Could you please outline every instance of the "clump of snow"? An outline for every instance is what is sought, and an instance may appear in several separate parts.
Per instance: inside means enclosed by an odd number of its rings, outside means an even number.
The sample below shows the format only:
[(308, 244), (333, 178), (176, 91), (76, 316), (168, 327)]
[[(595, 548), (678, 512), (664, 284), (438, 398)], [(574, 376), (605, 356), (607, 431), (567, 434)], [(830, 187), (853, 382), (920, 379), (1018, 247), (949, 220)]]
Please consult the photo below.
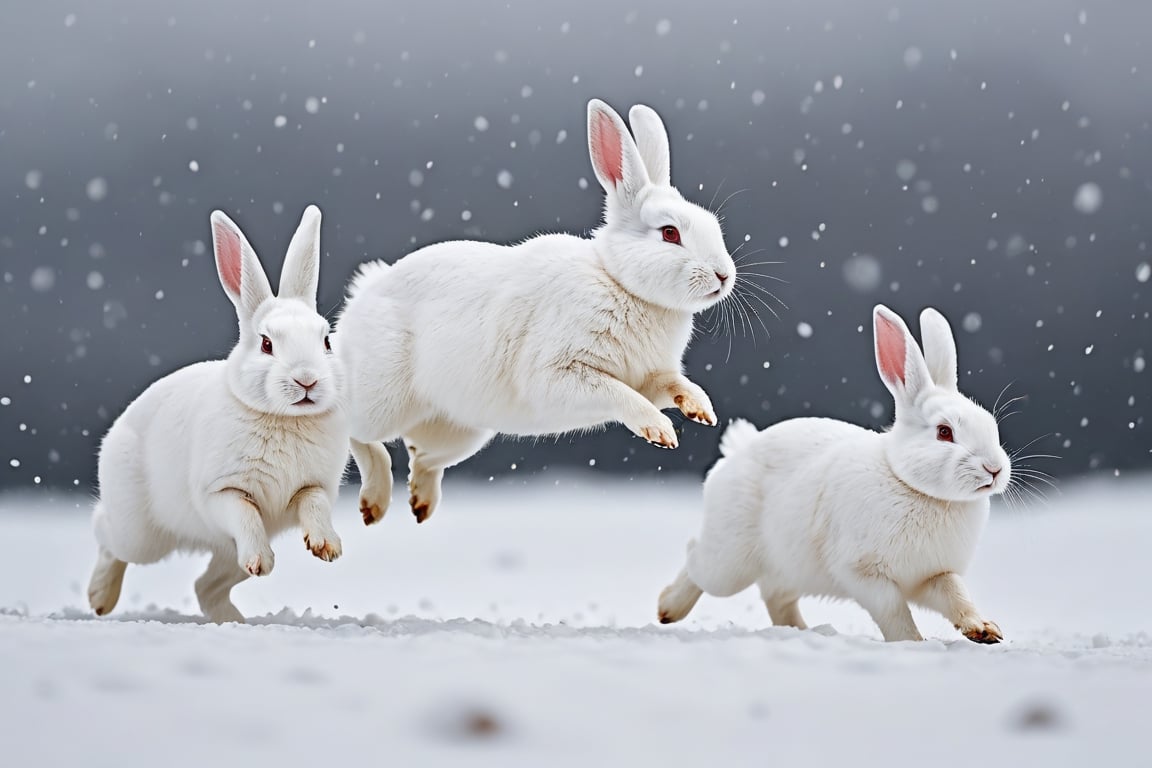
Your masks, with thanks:
[(1097, 212), (1101, 206), (1103, 197), (1101, 189), (1099, 185), (1093, 182), (1087, 182), (1079, 186), (1076, 192), (1073, 201), (1073, 205), (1075, 210), (1083, 214), (1093, 214)]
[(513, 176), (510, 171), (503, 169), (497, 173), (497, 184), (502, 188), (507, 189), (511, 187), (514, 181)]
[(86, 193), (88, 198), (95, 202), (105, 199), (108, 193), (108, 185), (106, 181), (103, 177), (94, 177), (86, 184)]
[(850, 288), (860, 293), (865, 293), (875, 290), (880, 284), (882, 280), (882, 269), (879, 259), (869, 254), (854, 254), (844, 262), (843, 272), (844, 278)]

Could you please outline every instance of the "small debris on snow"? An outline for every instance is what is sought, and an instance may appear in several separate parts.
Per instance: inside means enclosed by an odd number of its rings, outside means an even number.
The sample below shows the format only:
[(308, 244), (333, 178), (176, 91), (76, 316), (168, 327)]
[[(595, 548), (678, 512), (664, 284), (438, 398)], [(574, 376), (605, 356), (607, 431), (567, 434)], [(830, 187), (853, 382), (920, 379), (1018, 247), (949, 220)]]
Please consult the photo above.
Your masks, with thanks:
[(1012, 717), (1011, 722), (1013, 729), (1020, 731), (1050, 731), (1059, 730), (1064, 727), (1064, 719), (1060, 713), (1050, 702), (1032, 702), (1024, 706)]

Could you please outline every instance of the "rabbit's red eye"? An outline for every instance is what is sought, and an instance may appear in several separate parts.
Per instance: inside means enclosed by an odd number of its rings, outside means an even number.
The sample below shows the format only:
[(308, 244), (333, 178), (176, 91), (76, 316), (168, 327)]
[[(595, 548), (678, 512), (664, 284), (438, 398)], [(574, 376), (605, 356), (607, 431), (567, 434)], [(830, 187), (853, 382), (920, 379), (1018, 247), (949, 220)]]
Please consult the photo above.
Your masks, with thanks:
[(273, 354), (273, 347), (270, 338), (266, 336), (262, 336), (261, 351), (265, 354), (269, 355)]
[(663, 241), (677, 245), (681, 243), (681, 238), (679, 230), (674, 226), (666, 226), (662, 228)]
[(332, 350), (329, 337), (325, 335), (324, 340), (324, 347), (327, 352)]
[(937, 431), (937, 439), (946, 442), (954, 442), (952, 427), (943, 424), (938, 426)]

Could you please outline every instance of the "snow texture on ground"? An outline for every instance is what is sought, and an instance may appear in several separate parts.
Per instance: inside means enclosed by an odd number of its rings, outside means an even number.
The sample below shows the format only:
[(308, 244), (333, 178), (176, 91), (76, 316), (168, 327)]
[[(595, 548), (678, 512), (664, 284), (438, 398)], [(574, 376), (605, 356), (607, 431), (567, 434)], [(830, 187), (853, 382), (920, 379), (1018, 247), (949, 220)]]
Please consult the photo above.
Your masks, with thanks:
[(191, 586), (205, 558), (189, 556), (129, 570), (121, 603), (109, 618), (91, 617), (83, 593), (93, 556), (85, 496), (9, 495), (0, 497), (0, 529), (8, 545), (0, 564), (0, 738), (6, 766), (233, 765), (257, 760), (268, 765), (782, 765), (801, 761), (809, 765), (1148, 765), (1148, 708), (1152, 690), (1152, 511), (1152, 478), (1081, 482), (1024, 511), (996, 508), (968, 580), (978, 606), (1004, 630), (1009, 642), (992, 648), (968, 643), (938, 616), (916, 613), (926, 643), (885, 645), (867, 616), (853, 605), (811, 600), (802, 605), (812, 631), (772, 628), (754, 590), (724, 601), (705, 597), (687, 622), (671, 627), (653, 625), (656, 595), (680, 568), (684, 543), (697, 527), (699, 487), (686, 481), (625, 481), (589, 474), (481, 484), (447, 483), (444, 505), (419, 527), (399, 500), (380, 525), (365, 530), (350, 492), (336, 512), (346, 555), (331, 565), (312, 559), (294, 534), (278, 539), (275, 572), (237, 587), (234, 602), (253, 620), (246, 626), (208, 626), (198, 618)]

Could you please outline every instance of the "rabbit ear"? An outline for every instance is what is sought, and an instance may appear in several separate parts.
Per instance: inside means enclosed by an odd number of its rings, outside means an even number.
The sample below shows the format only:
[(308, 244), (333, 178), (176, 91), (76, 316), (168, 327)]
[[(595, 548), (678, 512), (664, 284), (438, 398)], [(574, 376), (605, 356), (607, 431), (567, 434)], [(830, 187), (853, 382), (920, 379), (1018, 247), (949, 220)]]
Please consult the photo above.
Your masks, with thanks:
[(305, 209), (300, 223), (290, 242), (282, 270), (278, 295), (282, 298), (298, 298), (315, 305), (318, 288), (319, 270), (319, 252), (321, 212), (315, 205), (310, 205)]
[(914, 405), (916, 400), (932, 383), (921, 352), (902, 319), (884, 305), (878, 305), (874, 308), (875, 350), (877, 367), (882, 379), (896, 401), (898, 407)]
[(920, 327), (926, 365), (932, 379), (937, 386), (955, 391), (958, 387), (957, 360), (957, 352), (953, 333), (947, 320), (942, 314), (933, 308), (927, 308), (920, 314)]
[(649, 178), (638, 149), (620, 116), (602, 101), (593, 98), (588, 105), (588, 133), (590, 157), (597, 177), (601, 185), (610, 195), (615, 194), (625, 205), (632, 205), (640, 190), (649, 183)]
[(272, 296), (269, 284), (256, 254), (240, 229), (227, 215), (218, 210), (211, 214), (214, 250), (217, 267), (222, 286), (240, 315), (251, 316), (263, 302)]
[(635, 140), (648, 175), (652, 183), (664, 186), (670, 186), (670, 153), (668, 135), (662, 120), (654, 110), (647, 106), (638, 104), (633, 106), (629, 112), (629, 123), (635, 136)]

